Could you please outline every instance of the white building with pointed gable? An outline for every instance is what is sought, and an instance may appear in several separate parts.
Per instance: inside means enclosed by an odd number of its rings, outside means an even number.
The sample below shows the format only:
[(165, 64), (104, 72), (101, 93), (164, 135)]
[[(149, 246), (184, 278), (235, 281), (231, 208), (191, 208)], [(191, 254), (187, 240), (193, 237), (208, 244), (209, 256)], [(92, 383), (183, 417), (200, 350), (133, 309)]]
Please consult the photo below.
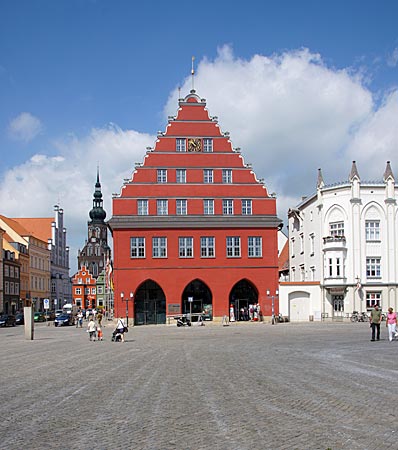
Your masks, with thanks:
[(331, 185), (325, 185), (321, 171), (318, 171), (317, 192), (304, 200), (295, 208), (288, 211), (290, 281), (280, 283), (279, 309), (282, 314), (289, 317), (291, 321), (321, 320), (321, 318), (343, 318), (355, 311), (370, 311), (377, 303), (385, 312), (390, 305), (396, 311), (398, 307), (397, 293), (398, 279), (398, 226), (397, 189), (389, 160), (381, 181), (362, 181), (354, 160), (348, 181)]

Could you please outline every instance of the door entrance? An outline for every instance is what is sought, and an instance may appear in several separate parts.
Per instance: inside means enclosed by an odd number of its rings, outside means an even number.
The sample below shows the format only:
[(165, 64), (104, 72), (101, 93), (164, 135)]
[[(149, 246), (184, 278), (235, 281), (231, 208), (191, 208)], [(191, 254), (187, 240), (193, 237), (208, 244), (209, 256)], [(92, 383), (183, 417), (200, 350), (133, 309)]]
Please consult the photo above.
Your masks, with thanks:
[(256, 289), (248, 280), (242, 280), (235, 284), (231, 291), (229, 301), (229, 305), (233, 305), (234, 308), (235, 320), (249, 320), (249, 305), (252, 304), (253, 305), (258, 303), (258, 294)]
[(333, 311), (334, 317), (343, 317), (344, 315), (344, 295), (333, 295), (332, 297), (333, 307)]
[[(191, 310), (193, 315), (192, 320), (194, 321), (198, 320), (198, 315), (201, 313), (203, 320), (212, 320), (213, 315), (212, 308), (212, 296), (211, 292), (205, 283), (197, 279), (189, 283), (186, 287), (183, 293), (182, 298), (182, 310), (183, 314), (189, 314)], [(192, 298), (192, 302), (187, 301), (190, 298)]]
[(142, 284), (137, 291), (134, 300), (134, 324), (137, 325), (162, 324), (166, 324), (166, 300), (163, 291), (158, 284), (151, 280), (149, 280)]

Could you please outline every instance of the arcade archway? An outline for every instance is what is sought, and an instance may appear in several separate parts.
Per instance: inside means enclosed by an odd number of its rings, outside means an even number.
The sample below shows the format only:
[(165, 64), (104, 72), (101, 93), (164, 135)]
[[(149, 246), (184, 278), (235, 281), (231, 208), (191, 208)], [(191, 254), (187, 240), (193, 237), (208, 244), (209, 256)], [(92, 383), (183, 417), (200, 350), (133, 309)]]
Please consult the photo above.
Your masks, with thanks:
[(163, 291), (159, 285), (152, 280), (147, 280), (139, 287), (134, 296), (134, 325), (165, 324), (166, 322), (166, 299)]
[(186, 314), (190, 313), (190, 309), (192, 306), (192, 314), (202, 314), (204, 320), (212, 320), (213, 316), (212, 303), (212, 294), (208, 286), (199, 279), (195, 279), (188, 284), (183, 292), (182, 297), (182, 312)]
[(252, 283), (245, 279), (243, 279), (234, 285), (231, 291), (229, 299), (229, 304), (233, 305), (235, 317), (235, 320), (249, 320), (249, 305), (253, 305), (258, 303), (258, 292), (256, 288)]

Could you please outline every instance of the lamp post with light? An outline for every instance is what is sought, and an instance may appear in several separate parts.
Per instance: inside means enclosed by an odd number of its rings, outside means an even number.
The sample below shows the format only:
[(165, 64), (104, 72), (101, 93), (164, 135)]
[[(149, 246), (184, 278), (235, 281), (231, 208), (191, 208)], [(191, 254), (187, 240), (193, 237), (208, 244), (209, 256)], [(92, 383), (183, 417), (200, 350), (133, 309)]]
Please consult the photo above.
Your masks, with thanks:
[(123, 302), (126, 302), (126, 326), (128, 327), (129, 322), (128, 309), (128, 305), (130, 301), (133, 301), (134, 293), (132, 292), (130, 292), (130, 296), (125, 298), (124, 297), (124, 292), (121, 292), (120, 294), (122, 303)]
[(271, 323), (272, 325), (275, 324), (275, 306), (274, 301), (275, 303), (275, 297), (278, 297), (279, 293), (279, 291), (277, 290), (275, 291), (275, 295), (271, 295), (270, 290), (267, 290), (267, 297), (272, 299), (272, 312)]

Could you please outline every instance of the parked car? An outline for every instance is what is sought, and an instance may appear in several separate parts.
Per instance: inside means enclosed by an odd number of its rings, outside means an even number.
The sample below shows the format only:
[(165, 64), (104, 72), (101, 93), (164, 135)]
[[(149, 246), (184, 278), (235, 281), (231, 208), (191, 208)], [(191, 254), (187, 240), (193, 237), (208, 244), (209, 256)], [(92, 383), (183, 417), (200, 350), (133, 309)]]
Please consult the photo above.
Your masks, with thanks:
[(57, 317), (64, 313), (62, 309), (57, 309), (59, 310), (55, 310), (55, 317)]
[(44, 322), (46, 319), (45, 314), (42, 312), (35, 312), (34, 315), (34, 322)]
[(16, 320), (16, 325), (23, 325), (24, 323), (24, 314), (20, 313), (18, 313), (15, 318)]
[(44, 312), (46, 319), (50, 321), (55, 320), (56, 316), (55, 315), (55, 311), (48, 310)]
[(7, 326), (15, 326), (16, 324), (16, 320), (14, 315), (5, 314), (0, 317), (0, 326), (4, 327)]
[(70, 314), (66, 314), (64, 313), (55, 318), (54, 325), (57, 326), (63, 326), (74, 325), (74, 316)]

